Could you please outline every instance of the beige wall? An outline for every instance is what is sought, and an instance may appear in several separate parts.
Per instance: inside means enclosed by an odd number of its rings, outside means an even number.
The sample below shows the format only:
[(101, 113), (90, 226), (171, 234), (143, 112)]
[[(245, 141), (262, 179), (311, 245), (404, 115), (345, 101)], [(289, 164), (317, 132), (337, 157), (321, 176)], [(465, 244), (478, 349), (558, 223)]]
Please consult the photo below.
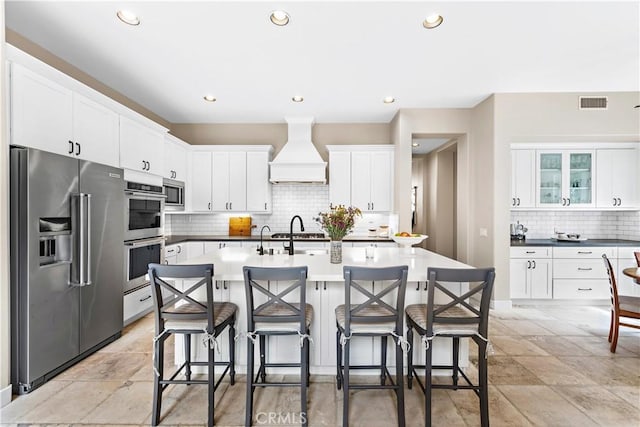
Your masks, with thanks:
[(17, 33), (8, 28), (5, 28), (6, 38), (6, 42), (11, 44), (43, 62), (64, 73), (135, 111), (144, 116), (168, 128), (170, 123), (163, 118), (99, 81), (79, 69)]
[[(274, 154), (276, 156), (287, 140), (288, 136), (286, 123), (279, 123), (275, 124), (173, 124), (170, 128), (170, 133), (190, 144), (196, 145), (274, 145)], [(328, 153), (325, 145), (334, 145), (347, 144), (351, 145), (374, 144), (391, 144), (390, 125), (385, 123), (318, 123), (312, 127), (312, 141), (325, 161), (328, 161)]]
[[(10, 385), (10, 329), (9, 276), (9, 212), (8, 207), (9, 193), (8, 188), (9, 184), (8, 143), (8, 131), (6, 117), (6, 88), (4, 84), (6, 78), (4, 65), (0, 69), (0, 391)], [(4, 64), (4, 33), (0, 37), (0, 64)], [(0, 7), (0, 28), (4, 28), (4, 1)]]
[[(469, 162), (470, 154), (470, 125), (471, 109), (402, 109), (392, 122), (394, 141), (396, 148), (396, 174), (395, 191), (407, 189), (400, 198), (396, 193), (395, 209), (399, 215), (401, 229), (410, 227), (411, 221), (410, 199), (411, 179), (411, 171), (407, 170), (406, 173), (397, 173), (398, 169), (405, 170), (410, 163), (406, 158), (411, 158), (411, 143), (413, 138), (430, 137), (446, 137), (457, 140), (457, 183), (456, 204), (458, 214), (456, 218), (456, 240), (454, 245), (457, 253), (456, 258), (463, 262), (473, 263), (473, 258), (468, 244), (471, 214), (469, 212), (470, 203), (469, 198), (471, 182), (473, 178), (470, 174)], [(436, 195), (430, 193), (424, 196), (431, 201), (427, 213), (428, 221), (432, 221), (433, 209), (438, 208), (435, 199)], [(432, 168), (435, 163), (428, 162), (426, 168), (430, 180), (437, 178), (437, 169)], [(427, 234), (437, 233), (430, 223), (427, 223)], [(406, 157), (402, 159), (398, 159), (398, 152), (400, 148)], [(434, 238), (434, 242), (427, 242), (428, 247), (438, 243)]]

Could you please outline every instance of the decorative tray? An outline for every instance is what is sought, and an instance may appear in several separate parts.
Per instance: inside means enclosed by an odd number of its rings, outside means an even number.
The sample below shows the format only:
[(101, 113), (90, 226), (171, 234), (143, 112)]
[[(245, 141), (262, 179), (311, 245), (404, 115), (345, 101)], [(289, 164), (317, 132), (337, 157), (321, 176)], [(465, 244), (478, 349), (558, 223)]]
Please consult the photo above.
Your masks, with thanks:
[(580, 242), (588, 240), (588, 239), (584, 237), (568, 236), (558, 236), (550, 240), (554, 240), (559, 241), (576, 242)]

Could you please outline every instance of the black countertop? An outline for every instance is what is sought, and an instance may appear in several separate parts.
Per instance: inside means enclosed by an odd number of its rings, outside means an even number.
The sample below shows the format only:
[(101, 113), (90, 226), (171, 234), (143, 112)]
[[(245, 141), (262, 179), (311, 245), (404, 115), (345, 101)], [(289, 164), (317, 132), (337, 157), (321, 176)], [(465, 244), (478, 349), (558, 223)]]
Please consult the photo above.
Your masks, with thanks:
[(524, 240), (511, 240), (511, 247), (543, 246), (562, 247), (595, 247), (600, 246), (604, 247), (609, 246), (636, 246), (640, 247), (640, 241), (616, 239), (590, 239), (580, 242), (562, 241), (558, 241), (554, 239), (528, 239)]
[[(177, 244), (192, 241), (237, 241), (242, 242), (247, 241), (260, 242), (260, 236), (240, 236), (218, 235), (170, 235), (166, 237), (166, 245)], [(364, 242), (368, 243), (381, 242), (393, 242), (393, 240), (389, 238), (376, 237), (358, 236), (348, 236), (343, 239), (344, 242)], [(329, 242), (329, 237), (321, 239), (318, 238), (304, 239), (295, 238), (294, 241), (315, 242)], [(275, 239), (265, 235), (263, 239), (264, 242), (270, 242), (274, 241), (279, 242), (284, 242), (289, 239), (279, 238)]]

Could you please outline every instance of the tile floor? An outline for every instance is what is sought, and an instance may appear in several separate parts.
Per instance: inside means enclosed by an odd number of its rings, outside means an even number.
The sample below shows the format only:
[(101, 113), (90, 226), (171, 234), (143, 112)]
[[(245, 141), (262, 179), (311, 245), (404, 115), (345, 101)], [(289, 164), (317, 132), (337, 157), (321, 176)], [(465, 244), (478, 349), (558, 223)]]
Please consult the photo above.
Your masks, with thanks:
[[(609, 320), (608, 307), (518, 307), (507, 311), (491, 311), (490, 333), (494, 353), (489, 357), (490, 403), (491, 424), (517, 426), (537, 425), (560, 426), (640, 426), (640, 331), (622, 327), (616, 355), (609, 352), (607, 338)], [(125, 330), (122, 338), (63, 373), (30, 394), (19, 397), (0, 411), (0, 424), (12, 426), (37, 425), (149, 425), (152, 394), (151, 344), (153, 333), (153, 318), (147, 316)], [(172, 386), (164, 399), (162, 425), (202, 425), (206, 420), (206, 389), (201, 386)], [(433, 398), (434, 425), (449, 426), (479, 425), (477, 397), (470, 391), (435, 390)], [(351, 421), (354, 426), (394, 426), (397, 422), (394, 399), (391, 392), (360, 390), (352, 393)], [(333, 376), (312, 376), (309, 397), (309, 425), (335, 426), (341, 423), (342, 392), (336, 390)], [(243, 423), (245, 387), (242, 377), (234, 387), (223, 383), (216, 396), (216, 425), (239, 426)], [(300, 410), (297, 390), (283, 388), (256, 391), (255, 413), (275, 408), (282, 413)], [(409, 427), (423, 425), (424, 398), (415, 386), (406, 392), (406, 414)], [(257, 425), (276, 425), (261, 417)]]

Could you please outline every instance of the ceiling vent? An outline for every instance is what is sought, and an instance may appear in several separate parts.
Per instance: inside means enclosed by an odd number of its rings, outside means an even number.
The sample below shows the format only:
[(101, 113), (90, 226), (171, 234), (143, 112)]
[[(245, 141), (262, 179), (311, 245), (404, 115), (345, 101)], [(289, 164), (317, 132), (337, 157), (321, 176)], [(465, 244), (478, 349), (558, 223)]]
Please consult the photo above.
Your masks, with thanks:
[(608, 103), (608, 98), (605, 96), (597, 96), (599, 97), (591, 96), (580, 96), (579, 99), (579, 110), (606, 110)]

